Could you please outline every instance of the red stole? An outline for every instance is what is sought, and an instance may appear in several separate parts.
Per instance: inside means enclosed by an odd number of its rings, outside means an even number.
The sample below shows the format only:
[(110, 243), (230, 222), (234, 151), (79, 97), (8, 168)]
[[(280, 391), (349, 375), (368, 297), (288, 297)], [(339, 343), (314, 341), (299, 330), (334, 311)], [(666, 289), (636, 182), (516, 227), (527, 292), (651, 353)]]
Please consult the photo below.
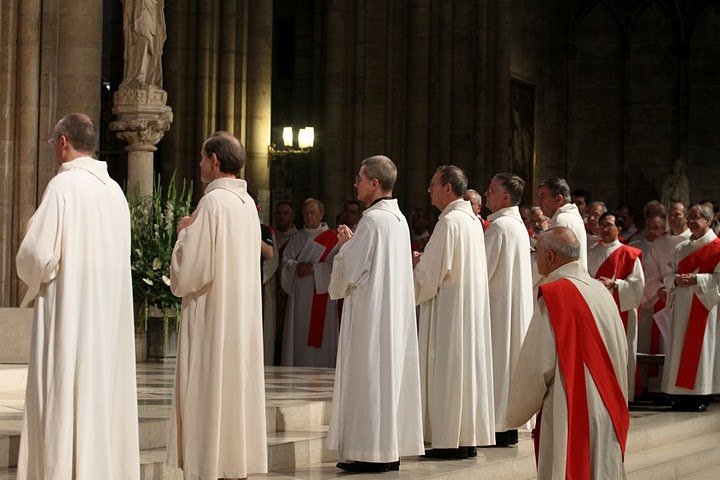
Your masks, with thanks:
[[(618, 279), (624, 279), (632, 273), (636, 260), (642, 257), (642, 253), (639, 249), (625, 245), (622, 245), (611, 253), (605, 260), (599, 268), (595, 275), (596, 279), (603, 277)], [(619, 293), (617, 289), (613, 289), (612, 293), (619, 311), (626, 333), (628, 325), (628, 311), (620, 311), (620, 304)]]
[[(705, 334), (709, 311), (704, 306), (697, 296), (693, 295), (691, 307), (681, 353), (675, 385), (682, 388), (694, 389), (703, 341)], [(712, 273), (720, 261), (720, 239), (715, 239), (714, 241), (696, 250), (678, 262), (677, 269), (678, 274), (683, 274), (695, 272), (703, 274)]]
[(586, 366), (609, 414), (624, 459), (625, 447), (629, 425), (629, 414), (626, 400), (617, 378), (608, 352), (595, 322), (594, 316), (582, 295), (575, 285), (567, 279), (561, 279), (539, 287), (540, 295), (544, 297), (555, 339), (559, 368), (564, 380), (568, 414), (568, 434), (566, 462), (566, 479), (571, 480), (580, 480), (589, 479), (591, 474), (590, 455), (589, 417), (585, 373)]
[[(326, 293), (320, 294), (314, 293), (312, 302), (310, 323), (308, 335), (308, 346), (321, 348), (324, 329), (325, 317), (329, 295)], [(314, 237), (313, 241), (325, 247), (317, 262), (323, 262), (338, 242), (337, 237), (337, 231), (329, 229)]]

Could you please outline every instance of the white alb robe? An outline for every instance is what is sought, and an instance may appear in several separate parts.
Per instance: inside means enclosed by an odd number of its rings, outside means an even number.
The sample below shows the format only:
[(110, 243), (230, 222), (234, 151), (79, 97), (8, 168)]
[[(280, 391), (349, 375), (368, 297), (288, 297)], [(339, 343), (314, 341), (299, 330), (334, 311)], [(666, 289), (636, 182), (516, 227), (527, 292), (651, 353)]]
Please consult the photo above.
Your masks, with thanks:
[(588, 240), (584, 222), (576, 205), (571, 203), (566, 203), (557, 209), (549, 222), (549, 228), (564, 226), (568, 228), (574, 232), (580, 243), (580, 254), (579, 261), (584, 268), (587, 268), (587, 262)]
[[(546, 480), (565, 480), (568, 443), (574, 440), (568, 437), (568, 411), (564, 383), (557, 358), (555, 338), (544, 301), (540, 298), (535, 304), (535, 310), (523, 344), (519, 359), (511, 379), (511, 393), (507, 411), (506, 428), (521, 426), (542, 408), (537, 479)], [(549, 274), (545, 283), (565, 278), (571, 281), (579, 290), (591, 311), (610, 358), (618, 382), (624, 394), (627, 390), (627, 347), (625, 334), (614, 299), (603, 285), (589, 276), (585, 268), (576, 261), (564, 265)], [(609, 414), (586, 366), (585, 375), (590, 425), (590, 452), (592, 479), (626, 479), (620, 447)]]
[[(628, 360), (627, 368), (628, 386), (627, 398), (633, 400), (635, 391), (635, 376), (637, 361), (638, 321), (638, 308), (641, 304), (645, 280), (641, 258), (636, 258), (631, 274), (623, 279), (615, 279), (620, 303), (620, 312), (628, 312), (627, 330)], [(600, 242), (588, 254), (588, 272), (594, 279), (599, 268), (611, 254), (624, 245), (618, 239), (611, 243)]]
[(435, 448), (456, 448), (460, 446), (490, 445), (495, 443), (495, 430), (490, 312), (488, 297), (487, 268), (485, 255), (482, 224), (473, 212), (470, 202), (460, 198), (448, 204), (442, 212), (414, 272), (416, 303), (420, 306), (419, 321), (420, 362), (424, 439)]
[(496, 431), (502, 431), (504, 424), (508, 399), (510, 377), (518, 358), (524, 337), (533, 314), (533, 296), (532, 273), (529, 239), (517, 206), (501, 209), (489, 216), (490, 226), (485, 232), (484, 238), (487, 263), (492, 338), (494, 397)]
[(130, 217), (126, 198), (118, 184), (108, 176), (106, 164), (88, 157), (81, 157), (61, 165), (58, 173), (48, 184), (41, 203), (29, 222), (27, 232), (17, 254), (18, 277), (29, 286), (22, 307), (35, 300), (24, 415), (17, 473), (17, 479), (83, 480), (101, 478), (121, 480), (140, 479), (137, 399), (130, 249)]
[[(638, 346), (639, 351), (649, 353), (650, 337), (654, 320), (654, 307), (658, 299), (657, 291), (664, 287), (663, 280), (665, 276), (670, 270), (670, 264), (673, 258), (673, 253), (676, 246), (690, 238), (691, 233), (689, 229), (685, 229), (685, 231), (677, 235), (673, 235), (669, 232), (656, 240), (652, 243), (647, 256), (643, 256), (643, 263), (645, 282), (640, 319), (639, 341)], [(661, 351), (665, 351), (661, 341)]]
[[(313, 254), (313, 273), (304, 277), (297, 277), (297, 264), (308, 260), (301, 257), (312, 249), (307, 246), (314, 238), (328, 230), (327, 224), (323, 223), (317, 229), (305, 228), (297, 231), (285, 245), (282, 261), (281, 274), (281, 283), (283, 290), (288, 296), (283, 336), (281, 366), (334, 367), (337, 354), (339, 323), (337, 301), (328, 298), (325, 312), (321, 347), (308, 345), (313, 299), (314, 295), (327, 293), (333, 259), (337, 251), (337, 246), (329, 253), (323, 261), (317, 261), (317, 256)], [(313, 252), (321, 250), (317, 247)]]
[(260, 264), (260, 226), (255, 204), (248, 193), (245, 180), (220, 177), (209, 184), (193, 215), (194, 222), (179, 233), (173, 253), (171, 268), (171, 286), (174, 294), (183, 297), (174, 393), (168, 444), (168, 464), (183, 469), (187, 480), (214, 480), (218, 478), (242, 478), (251, 473), (267, 472), (267, 459)]
[(332, 299), (344, 298), (332, 407), (326, 447), (339, 452), (343, 459), (376, 462), (394, 462), (401, 456), (424, 454), (423, 441), (418, 348), (409, 228), (396, 199), (383, 199), (364, 211), (353, 237), (342, 246), (335, 257), (329, 291)]
[[(670, 336), (663, 370), (662, 391), (669, 394), (682, 395), (704, 395), (720, 393), (720, 353), (717, 348), (718, 335), (717, 324), (718, 303), (720, 305), (720, 263), (711, 274), (697, 273), (697, 285), (689, 287), (677, 287), (674, 282), (678, 264), (683, 258), (718, 238), (710, 229), (705, 235), (696, 240), (689, 239), (674, 248), (674, 257), (670, 265), (669, 271), (664, 278), (664, 285), (668, 293), (667, 308), (671, 309), (672, 318)], [(694, 389), (675, 386), (692, 302), (694, 294), (698, 296), (704, 307), (710, 310), (700, 353), (700, 359)]]
[(280, 256), (276, 233), (271, 229), (273, 256), (271, 259), (264, 259), (262, 266), (263, 329), (264, 347), (264, 361), (265, 365), (274, 365), (277, 309), (277, 273), (280, 262)]

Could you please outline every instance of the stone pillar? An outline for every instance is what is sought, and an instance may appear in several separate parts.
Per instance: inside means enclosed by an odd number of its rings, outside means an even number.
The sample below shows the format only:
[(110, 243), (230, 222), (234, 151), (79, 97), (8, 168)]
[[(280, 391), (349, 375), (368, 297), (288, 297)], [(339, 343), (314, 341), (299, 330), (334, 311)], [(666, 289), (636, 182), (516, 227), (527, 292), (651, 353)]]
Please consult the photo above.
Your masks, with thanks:
[(128, 192), (138, 197), (144, 197), (152, 194), (154, 178), (153, 169), (153, 153), (157, 150), (155, 146), (162, 138), (172, 123), (173, 115), (170, 107), (166, 105), (167, 99), (167, 92), (151, 85), (143, 88), (126, 88), (122, 86), (114, 95), (114, 103), (113, 112), (120, 119), (111, 123), (110, 128), (120, 138), (127, 142), (128, 160)]
[(250, 0), (249, 10), (251, 17), (248, 24), (247, 101), (247, 130), (246, 139), (247, 163), (245, 171), (250, 190), (257, 192), (260, 217), (263, 222), (269, 222), (270, 204), (268, 148), (271, 137), (271, 98), (272, 66), (273, 2), (269, 0)]
[[(154, 177), (153, 153), (157, 150), (155, 146), (169, 129), (173, 119), (171, 108), (167, 104), (167, 93), (161, 88), (163, 79), (161, 60), (166, 34), (166, 26), (163, 6), (163, 2), (153, 3), (138, 3), (142, 0), (123, 0), (124, 70), (123, 81), (113, 98), (114, 103), (113, 112), (119, 119), (109, 125), (119, 138), (128, 142), (128, 190), (131, 195), (141, 198), (151, 195), (153, 191)], [(140, 17), (144, 20), (139, 27), (137, 21)]]

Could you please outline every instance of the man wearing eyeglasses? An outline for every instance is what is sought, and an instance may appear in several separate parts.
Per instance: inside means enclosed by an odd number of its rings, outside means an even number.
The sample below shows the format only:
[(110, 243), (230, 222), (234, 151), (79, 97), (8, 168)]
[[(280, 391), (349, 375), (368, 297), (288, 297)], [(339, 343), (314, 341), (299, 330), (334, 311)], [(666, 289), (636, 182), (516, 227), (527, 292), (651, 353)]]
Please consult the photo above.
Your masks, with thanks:
[(400, 470), (399, 457), (423, 454), (423, 446), (418, 349), (415, 315), (409, 227), (392, 194), (398, 170), (388, 157), (379, 155), (363, 160), (355, 185), (358, 198), (366, 207), (354, 233), (345, 225), (338, 226), (338, 241), (342, 245), (334, 259), (329, 291), (331, 298), (344, 300), (327, 449), (338, 451), (343, 460), (336, 465), (344, 471), (374, 473)]
[(48, 184), (38, 209), (30, 220), (17, 256), (18, 277), (29, 287), (21, 306), (35, 300), (24, 417), (16, 478), (21, 480), (59, 478), (107, 478), (140, 479), (133, 309), (130, 258), (130, 216), (127, 202), (120, 186), (108, 175), (106, 163), (91, 158), (97, 148), (97, 129), (86, 114), (72, 113), (59, 121), (49, 142), (54, 151), (58, 173)]
[(612, 294), (621, 317), (627, 338), (628, 350), (628, 399), (632, 401), (635, 393), (636, 379), (636, 367), (638, 316), (637, 310), (641, 303), (644, 289), (645, 281), (641, 260), (643, 255), (639, 249), (621, 243), (619, 236), (622, 226), (620, 219), (610, 212), (606, 212), (599, 219), (601, 242), (597, 243), (590, 251), (588, 255), (588, 273), (601, 282)]

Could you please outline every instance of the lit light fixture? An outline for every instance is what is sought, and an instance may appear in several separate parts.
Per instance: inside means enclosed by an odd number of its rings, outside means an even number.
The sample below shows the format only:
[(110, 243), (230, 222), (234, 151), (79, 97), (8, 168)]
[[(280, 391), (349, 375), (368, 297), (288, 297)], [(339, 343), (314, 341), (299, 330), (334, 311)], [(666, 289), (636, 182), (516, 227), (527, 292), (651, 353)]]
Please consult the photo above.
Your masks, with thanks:
[(309, 155), (314, 145), (314, 127), (306, 127), (298, 129), (297, 136), (298, 148), (294, 148), (293, 144), (295, 137), (292, 126), (285, 126), (280, 128), (282, 129), (282, 147), (277, 147), (275, 143), (268, 145), (268, 151), (271, 159), (271, 163), (283, 158), (295, 155)]
[(292, 148), (293, 144), (293, 131), (292, 127), (288, 126), (287, 127), (283, 127), (282, 134), (283, 139), (283, 143), (285, 147)]
[(306, 127), (299, 130), (298, 137), (298, 145), (300, 149), (308, 149), (313, 147), (314, 141), (314, 127)]

